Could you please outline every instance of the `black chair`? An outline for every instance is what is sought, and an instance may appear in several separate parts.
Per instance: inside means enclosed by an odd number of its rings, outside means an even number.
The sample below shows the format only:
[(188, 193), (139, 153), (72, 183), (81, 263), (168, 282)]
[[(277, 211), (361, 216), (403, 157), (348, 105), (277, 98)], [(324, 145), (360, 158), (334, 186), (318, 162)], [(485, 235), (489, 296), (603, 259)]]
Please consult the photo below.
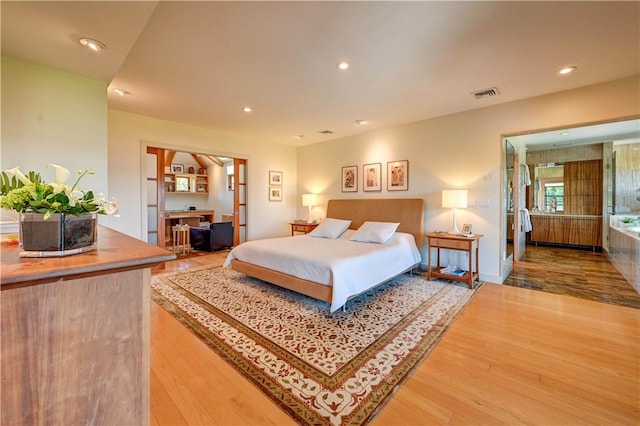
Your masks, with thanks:
[(193, 249), (201, 251), (210, 251), (208, 252), (229, 248), (233, 246), (233, 226), (232, 222), (220, 222), (216, 223), (213, 223), (207, 228), (190, 227), (190, 242)]

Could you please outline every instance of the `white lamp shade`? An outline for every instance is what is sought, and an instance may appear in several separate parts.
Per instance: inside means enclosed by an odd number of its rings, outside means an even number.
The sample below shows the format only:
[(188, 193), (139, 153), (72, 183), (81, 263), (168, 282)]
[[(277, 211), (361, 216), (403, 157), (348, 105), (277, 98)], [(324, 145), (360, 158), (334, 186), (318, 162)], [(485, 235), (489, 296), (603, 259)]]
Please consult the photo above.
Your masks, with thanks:
[(318, 205), (318, 201), (317, 196), (316, 194), (303, 194), (302, 197), (302, 204), (303, 206), (312, 207)]
[(448, 190), (442, 190), (442, 208), (468, 208), (468, 190), (464, 189), (450, 189)]

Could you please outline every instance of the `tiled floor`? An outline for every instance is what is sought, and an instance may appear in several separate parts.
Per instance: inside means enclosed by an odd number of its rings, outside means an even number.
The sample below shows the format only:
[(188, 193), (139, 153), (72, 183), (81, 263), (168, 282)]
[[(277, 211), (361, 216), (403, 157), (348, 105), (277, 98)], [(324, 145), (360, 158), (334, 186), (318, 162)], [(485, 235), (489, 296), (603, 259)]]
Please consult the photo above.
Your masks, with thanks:
[(640, 295), (624, 278), (602, 253), (589, 250), (555, 247), (527, 245), (524, 260), (514, 263), (514, 268), (503, 284), (560, 294), (564, 294), (585, 299), (640, 309)]

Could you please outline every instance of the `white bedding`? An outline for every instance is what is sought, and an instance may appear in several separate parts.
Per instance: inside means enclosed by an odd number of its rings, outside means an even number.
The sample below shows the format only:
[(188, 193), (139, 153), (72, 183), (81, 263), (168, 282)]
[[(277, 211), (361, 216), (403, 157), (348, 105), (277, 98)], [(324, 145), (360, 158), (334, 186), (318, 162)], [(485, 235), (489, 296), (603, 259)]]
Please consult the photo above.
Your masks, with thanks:
[(274, 270), (306, 280), (333, 286), (331, 312), (335, 311), (345, 304), (349, 297), (356, 295), (407, 270), (420, 262), (421, 257), (413, 236), (405, 233), (396, 233), (383, 244), (349, 241), (350, 236), (356, 231), (348, 230), (337, 239), (317, 238), (306, 235), (258, 240), (243, 243), (233, 249), (229, 254), (223, 266), (228, 267), (234, 258), (249, 263)]

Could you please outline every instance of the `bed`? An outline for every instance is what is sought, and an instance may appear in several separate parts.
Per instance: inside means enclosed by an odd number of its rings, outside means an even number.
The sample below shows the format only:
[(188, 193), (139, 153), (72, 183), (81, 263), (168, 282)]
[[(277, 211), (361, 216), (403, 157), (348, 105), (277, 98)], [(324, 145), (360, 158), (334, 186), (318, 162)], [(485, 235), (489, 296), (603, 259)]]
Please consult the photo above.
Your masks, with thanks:
[[(230, 252), (225, 262), (225, 266), (265, 281), (330, 303), (332, 312), (344, 306), (347, 300), (416, 267), (420, 262), (420, 250), (423, 238), (424, 199), (344, 199), (328, 201), (327, 218), (351, 220), (350, 228), (336, 240), (305, 235), (249, 241), (238, 246)], [(366, 221), (399, 223), (396, 233), (384, 244), (349, 242), (349, 238)], [(326, 259), (317, 253), (332, 253), (334, 259)], [(355, 254), (350, 254), (348, 245), (355, 246)], [(384, 269), (367, 265), (385, 265)]]

